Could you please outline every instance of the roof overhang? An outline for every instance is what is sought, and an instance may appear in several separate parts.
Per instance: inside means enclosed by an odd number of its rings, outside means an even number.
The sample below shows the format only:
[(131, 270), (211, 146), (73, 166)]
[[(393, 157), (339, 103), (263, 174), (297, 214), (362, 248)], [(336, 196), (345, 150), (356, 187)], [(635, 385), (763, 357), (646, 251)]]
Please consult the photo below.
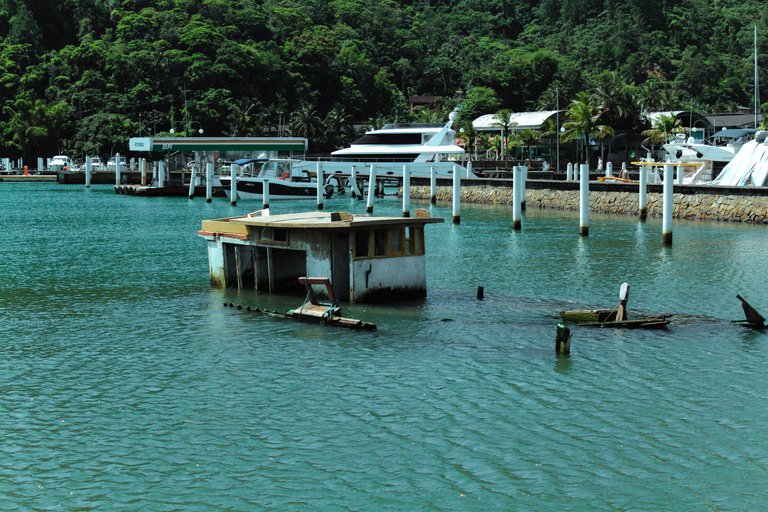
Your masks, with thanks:
[(147, 152), (164, 152), (215, 151), (306, 151), (308, 147), (308, 142), (307, 138), (289, 137), (180, 137), (145, 138), (130, 138), (129, 147), (130, 151)]

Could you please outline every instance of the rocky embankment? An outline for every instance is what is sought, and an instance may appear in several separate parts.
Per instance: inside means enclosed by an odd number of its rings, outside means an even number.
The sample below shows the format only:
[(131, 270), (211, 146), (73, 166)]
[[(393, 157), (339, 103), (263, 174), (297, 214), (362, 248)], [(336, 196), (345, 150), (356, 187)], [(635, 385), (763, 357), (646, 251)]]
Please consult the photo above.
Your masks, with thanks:
[[(768, 191), (755, 189), (751, 195), (749, 189), (735, 191), (730, 189), (720, 191), (713, 187), (690, 187), (681, 187), (686, 191), (674, 193), (674, 218), (684, 219), (768, 224)], [(589, 196), (590, 212), (624, 215), (639, 215), (639, 196), (636, 185), (633, 190), (590, 190)], [(562, 182), (558, 182), (550, 189), (540, 182), (533, 187), (529, 186), (526, 191), (526, 208), (545, 208), (579, 211), (579, 189), (563, 190)], [(483, 186), (463, 183), (461, 190), (461, 203), (476, 203), (512, 205), (512, 186)], [(647, 216), (662, 216), (662, 190), (652, 191), (660, 187), (650, 187), (647, 196)], [(415, 199), (429, 199), (430, 191), (429, 186), (416, 186), (411, 189), (411, 197)], [(437, 191), (437, 201), (451, 201), (452, 188), (448, 186), (438, 186)]]

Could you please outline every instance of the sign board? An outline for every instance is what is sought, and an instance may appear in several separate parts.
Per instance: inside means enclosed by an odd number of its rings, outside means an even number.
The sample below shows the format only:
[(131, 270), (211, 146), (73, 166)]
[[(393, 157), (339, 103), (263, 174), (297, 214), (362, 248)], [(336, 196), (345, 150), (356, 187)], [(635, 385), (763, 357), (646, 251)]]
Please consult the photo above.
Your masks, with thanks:
[(129, 143), (129, 147), (130, 151), (144, 152), (148, 152), (152, 150), (152, 138), (130, 138)]

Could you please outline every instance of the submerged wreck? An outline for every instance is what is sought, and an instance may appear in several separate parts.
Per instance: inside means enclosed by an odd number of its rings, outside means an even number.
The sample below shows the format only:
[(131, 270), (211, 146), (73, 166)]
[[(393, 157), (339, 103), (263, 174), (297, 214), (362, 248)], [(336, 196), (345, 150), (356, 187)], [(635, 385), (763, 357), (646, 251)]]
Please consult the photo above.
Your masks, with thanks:
[(414, 217), (378, 217), (340, 212), (311, 212), (270, 215), (267, 209), (243, 216), (203, 221), (199, 235), (207, 241), (210, 278), (212, 286), (276, 293), (302, 292), (305, 286), (299, 279), (307, 276), (317, 276), (328, 279), (335, 291), (336, 299), (354, 303), (395, 301), (426, 296), (426, 277), (424, 225), (443, 222), (442, 218), (431, 218), (426, 210), (416, 209)]
[(605, 309), (583, 310), (570, 310), (561, 312), (560, 315), (565, 322), (577, 323), (584, 326), (591, 327), (636, 328), (654, 329), (665, 328), (670, 322), (667, 315), (660, 315), (648, 317), (643, 317), (635, 319), (628, 319), (627, 304), (629, 296), (629, 284), (625, 282), (620, 286), (620, 301), (618, 305), (611, 310)]

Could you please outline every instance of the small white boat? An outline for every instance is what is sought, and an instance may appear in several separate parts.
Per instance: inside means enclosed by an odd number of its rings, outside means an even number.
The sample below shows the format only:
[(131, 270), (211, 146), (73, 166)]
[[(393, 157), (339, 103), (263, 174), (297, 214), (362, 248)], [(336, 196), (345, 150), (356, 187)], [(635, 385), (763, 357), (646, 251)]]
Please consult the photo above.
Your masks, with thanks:
[(67, 170), (72, 170), (72, 163), (69, 157), (64, 155), (56, 155), (51, 159), (48, 167), (50, 171), (54, 171), (57, 172)]
[[(270, 200), (298, 199), (312, 199), (317, 197), (316, 180), (309, 172), (303, 173), (296, 173), (293, 169), (299, 160), (283, 159), (241, 159), (232, 163), (242, 166), (242, 175), (238, 176), (236, 186), (238, 198), (244, 200), (263, 200), (264, 182), (269, 182), (269, 194)], [(231, 176), (221, 175), (219, 179), (222, 187), (229, 198), (231, 194)]]

